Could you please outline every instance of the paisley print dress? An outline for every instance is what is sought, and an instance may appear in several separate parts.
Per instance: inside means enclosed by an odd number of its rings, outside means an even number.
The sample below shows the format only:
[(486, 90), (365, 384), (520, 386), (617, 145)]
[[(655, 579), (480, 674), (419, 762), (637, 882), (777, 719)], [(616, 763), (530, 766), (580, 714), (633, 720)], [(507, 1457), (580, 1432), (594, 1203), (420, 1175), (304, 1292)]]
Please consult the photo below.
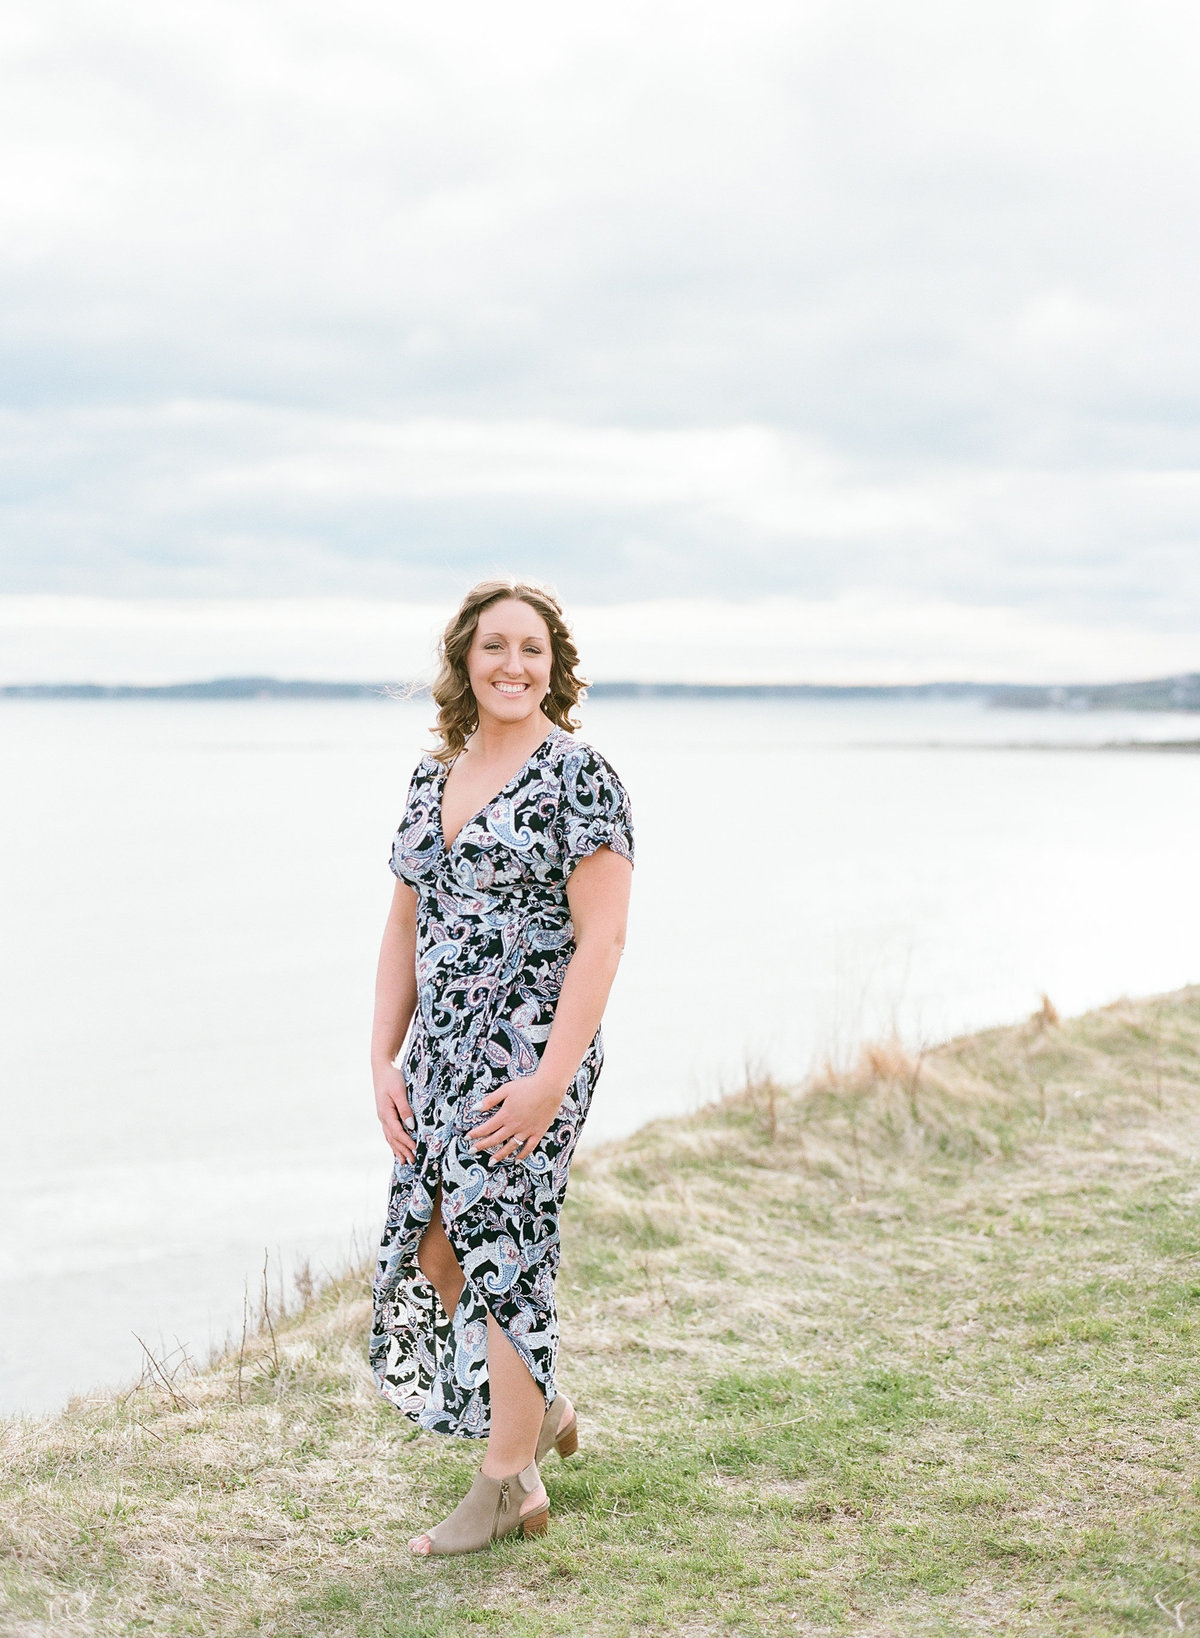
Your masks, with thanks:
[[(417, 1005), (401, 1065), (416, 1124), (416, 1152), (412, 1163), (395, 1161), (375, 1280), (370, 1359), (376, 1386), (387, 1400), (426, 1430), (481, 1439), (489, 1433), (486, 1314), (494, 1316), (551, 1402), (558, 1342), (554, 1284), (560, 1256), (559, 1217), (571, 1161), (603, 1061), (602, 1034), (597, 1030), (548, 1132), (528, 1158), (489, 1163), (486, 1151), (475, 1152), (465, 1135), (488, 1115), (479, 1105), (488, 1092), (535, 1070), (551, 1030), (558, 996), (575, 944), (565, 884), (578, 860), (604, 845), (633, 862), (633, 835), (629, 796), (606, 758), (565, 729), (555, 727), (503, 789), (465, 824), (448, 849), (441, 829), (441, 800), (447, 769), (427, 754), (414, 770), (389, 865), (417, 893)], [(448, 1316), (417, 1262), (418, 1243), (431, 1218), (437, 1183), (441, 1182), (441, 1221), (467, 1282), (455, 1312)]]

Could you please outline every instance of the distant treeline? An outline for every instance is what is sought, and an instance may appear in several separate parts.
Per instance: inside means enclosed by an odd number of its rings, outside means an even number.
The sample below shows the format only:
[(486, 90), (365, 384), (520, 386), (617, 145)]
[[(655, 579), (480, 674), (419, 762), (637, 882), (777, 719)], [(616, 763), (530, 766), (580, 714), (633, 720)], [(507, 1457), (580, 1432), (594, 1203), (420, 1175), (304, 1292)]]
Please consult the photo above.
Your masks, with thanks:
[(1200, 672), (1147, 681), (1094, 685), (1075, 685), (1050, 687), (1012, 685), (991, 689), (988, 703), (998, 708), (1034, 709), (1200, 711)]
[[(1039, 686), (952, 682), (887, 685), (838, 685), (790, 683), (688, 683), (611, 681), (594, 683), (588, 691), (590, 698), (853, 699), (975, 699), (992, 708), (1015, 709), (1200, 711), (1200, 672), (1147, 681), (1094, 685)], [(135, 699), (207, 699), (236, 700), (272, 698), (310, 699), (427, 698), (429, 689), (423, 684), (285, 680), (272, 677), (232, 677), (182, 683), (151, 685), (76, 683), (36, 683), (0, 685), (0, 696), (14, 698)]]

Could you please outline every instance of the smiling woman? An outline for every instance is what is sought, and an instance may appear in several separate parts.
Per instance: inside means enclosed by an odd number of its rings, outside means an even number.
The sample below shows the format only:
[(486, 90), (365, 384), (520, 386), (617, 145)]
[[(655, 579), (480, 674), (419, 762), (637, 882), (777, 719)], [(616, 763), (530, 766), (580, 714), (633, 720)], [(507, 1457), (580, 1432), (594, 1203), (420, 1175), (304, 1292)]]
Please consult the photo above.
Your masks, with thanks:
[(440, 743), (415, 769), (390, 862), (397, 879), (380, 954), (372, 1054), (377, 1110), (396, 1160), (375, 1285), (371, 1361), (379, 1392), (427, 1431), (488, 1439), (487, 1453), (468, 1494), (447, 1520), (409, 1542), (417, 1554), (470, 1553), (519, 1528), (528, 1535), (547, 1528), (549, 1503), (537, 1465), (553, 1448), (569, 1456), (579, 1443), (574, 1408), (554, 1386), (558, 1337), (553, 1288), (559, 1260), (559, 1215), (571, 1162), (604, 1058), (600, 1022), (623, 946), (634, 850), (629, 798), (607, 759), (574, 735), (573, 709), (584, 686), (568, 627), (552, 593), (524, 582), (491, 579), (472, 589), (442, 636), (442, 670), (434, 686)]

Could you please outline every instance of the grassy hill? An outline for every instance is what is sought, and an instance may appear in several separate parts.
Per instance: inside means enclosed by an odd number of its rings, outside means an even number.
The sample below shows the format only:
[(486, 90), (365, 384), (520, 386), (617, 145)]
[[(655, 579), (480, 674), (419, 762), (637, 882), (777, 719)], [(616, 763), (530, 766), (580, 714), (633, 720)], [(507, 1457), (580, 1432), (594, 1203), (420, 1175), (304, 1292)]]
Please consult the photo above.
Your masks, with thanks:
[[(504, 1634), (1101, 1634), (1200, 1631), (1200, 1369), (1200, 988), (1057, 1022), (1049, 1008), (1027, 1023), (950, 1042), (915, 1060), (893, 1044), (868, 1049), (856, 1067), (795, 1090), (764, 1082), (688, 1120), (658, 1123), (577, 1163), (565, 1223), (562, 1383), (580, 1407), (581, 1456), (547, 1464), (551, 1533), (460, 1560), (412, 1561), (405, 1537), (450, 1508), (479, 1459), (480, 1447), (419, 1434), (375, 1396), (365, 1365), (366, 1275), (344, 1278), (207, 1370), (75, 1402), (58, 1418), (5, 1425), (0, 1503), (0, 1633), (29, 1635), (174, 1634), (431, 1638), (493, 1631)], [(63, 1342), (75, 1337), (63, 1291)]]

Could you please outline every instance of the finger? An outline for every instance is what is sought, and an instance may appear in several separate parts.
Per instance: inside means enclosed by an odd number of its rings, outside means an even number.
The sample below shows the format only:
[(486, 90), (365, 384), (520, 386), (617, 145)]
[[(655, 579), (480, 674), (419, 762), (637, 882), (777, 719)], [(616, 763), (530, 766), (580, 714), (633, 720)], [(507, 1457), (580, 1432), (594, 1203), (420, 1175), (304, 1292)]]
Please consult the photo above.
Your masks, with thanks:
[(486, 1141), (494, 1139), (501, 1131), (506, 1123), (502, 1114), (496, 1114), (489, 1120), (470, 1130), (467, 1135), (469, 1140), (479, 1145), (480, 1140)]
[(521, 1159), (526, 1157), (537, 1145), (540, 1140), (540, 1136), (535, 1134), (524, 1138), (520, 1133), (507, 1137), (494, 1157), (506, 1159), (511, 1158)]
[(478, 1104), (481, 1109), (488, 1108), (497, 1103), (502, 1102), (508, 1094), (509, 1087), (507, 1085), (484, 1096)]
[(416, 1143), (414, 1136), (393, 1123), (385, 1127), (385, 1135), (394, 1155), (398, 1158), (406, 1161), (411, 1160), (415, 1155)]
[(489, 1156), (488, 1164), (492, 1165), (498, 1162), (511, 1159), (516, 1146), (514, 1140), (509, 1138)]

